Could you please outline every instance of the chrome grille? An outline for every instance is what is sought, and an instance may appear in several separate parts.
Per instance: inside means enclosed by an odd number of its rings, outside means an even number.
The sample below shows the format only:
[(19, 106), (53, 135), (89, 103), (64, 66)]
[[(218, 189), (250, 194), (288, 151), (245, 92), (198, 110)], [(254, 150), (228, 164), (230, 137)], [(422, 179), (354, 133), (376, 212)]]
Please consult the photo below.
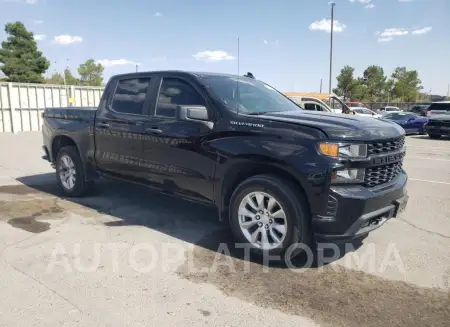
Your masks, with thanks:
[(386, 183), (394, 179), (401, 172), (402, 168), (402, 162), (398, 162), (390, 164), (374, 167), (366, 169), (365, 179), (364, 182), (365, 186), (369, 187), (373, 187), (381, 184)]
[(405, 141), (405, 140), (404, 136), (399, 138), (392, 140), (373, 143), (368, 144), (368, 155), (375, 155), (387, 153), (402, 149), (404, 145)]

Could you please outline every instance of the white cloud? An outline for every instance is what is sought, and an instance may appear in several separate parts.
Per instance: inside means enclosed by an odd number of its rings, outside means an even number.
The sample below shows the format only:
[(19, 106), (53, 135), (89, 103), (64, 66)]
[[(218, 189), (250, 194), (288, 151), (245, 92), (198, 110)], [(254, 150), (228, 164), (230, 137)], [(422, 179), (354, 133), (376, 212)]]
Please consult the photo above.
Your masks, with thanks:
[(97, 65), (98, 63), (105, 67), (109, 67), (121, 65), (140, 65), (139, 63), (125, 59), (116, 59), (112, 60), (108, 59), (104, 59), (100, 60), (98, 60), (96, 61)]
[(372, 2), (372, 0), (350, 0), (350, 2), (355, 3), (353, 2), (358, 2), (364, 4), (368, 4)]
[(66, 45), (80, 43), (83, 41), (83, 38), (79, 36), (63, 35), (58, 35), (60, 36), (55, 36), (54, 39), (55, 43), (62, 45)]
[(381, 38), (386, 37), (390, 37), (403, 36), (409, 34), (408, 30), (407, 30), (404, 28), (387, 28), (381, 32), (376, 32), (376, 35)]
[(217, 51), (212, 51), (206, 50), (208, 51), (202, 51), (195, 54), (193, 56), (196, 60), (209, 61), (214, 61), (231, 60), (235, 59), (233, 56), (224, 51), (216, 50)]
[(365, 8), (370, 9), (371, 9), (375, 7), (375, 5), (376, 4), (370, 3), (366, 5)]
[(46, 35), (42, 34), (38, 34), (34, 35), (34, 40), (39, 41), (44, 40), (46, 39)]
[(41, 24), (45, 23), (41, 20), (34, 20), (34, 22), (33, 20), (34, 24)]
[(421, 29), (413, 30), (412, 33), (414, 35), (418, 35), (425, 34), (431, 31), (432, 29), (432, 27), (425, 27)]
[[(310, 30), (316, 30), (328, 32), (331, 32), (331, 20), (325, 18), (319, 21), (314, 21), (309, 27)], [(334, 20), (333, 29), (334, 32), (343, 32), (345, 28), (346, 30), (346, 25), (341, 23), (337, 20)]]
[(153, 15), (156, 17), (161, 17), (164, 15), (160, 12), (157, 12)]
[(398, 2), (410, 2), (413, 0), (398, 0)]
[(35, 4), (39, 1), (37, 0), (26, 0), (24, 1), (28, 4)]
[(264, 40), (263, 43), (267, 45), (269, 43), (268, 40)]
[(393, 40), (393, 37), (379, 37), (378, 40), (378, 42), (389, 42)]

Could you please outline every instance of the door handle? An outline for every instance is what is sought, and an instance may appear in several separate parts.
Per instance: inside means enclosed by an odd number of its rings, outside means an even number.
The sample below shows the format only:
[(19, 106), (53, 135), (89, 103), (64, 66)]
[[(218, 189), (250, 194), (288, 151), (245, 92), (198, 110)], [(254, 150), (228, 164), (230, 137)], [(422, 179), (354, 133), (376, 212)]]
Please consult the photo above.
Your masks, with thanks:
[(156, 134), (161, 134), (162, 132), (162, 130), (157, 127), (151, 127), (153, 128), (148, 128), (145, 130), (147, 133)]
[(101, 123), (97, 123), (97, 126), (101, 128), (105, 128), (106, 129), (110, 127), (111, 126), (107, 123), (105, 123), (99, 122)]

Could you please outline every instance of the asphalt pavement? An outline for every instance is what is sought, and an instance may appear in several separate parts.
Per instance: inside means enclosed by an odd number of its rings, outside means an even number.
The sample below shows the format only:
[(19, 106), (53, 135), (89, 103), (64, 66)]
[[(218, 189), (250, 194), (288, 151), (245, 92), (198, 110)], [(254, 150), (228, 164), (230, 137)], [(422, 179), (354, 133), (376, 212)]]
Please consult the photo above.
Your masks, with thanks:
[(15, 134), (0, 133), (0, 326), (184, 326), (188, 325), (229, 326), (448, 326), (450, 312), (450, 140), (431, 140), (424, 136), (408, 136), (405, 168), (409, 175), (408, 188), (410, 199), (407, 209), (397, 218), (389, 221), (362, 241), (345, 245), (321, 244), (317, 255), (329, 264), (305, 266), (306, 257), (300, 258), (289, 266), (279, 265), (266, 266), (254, 257), (249, 261), (242, 260), (242, 252), (234, 249), (229, 230), (217, 222), (214, 210), (151, 192), (142, 188), (117, 182), (101, 181), (90, 196), (79, 199), (64, 199), (56, 186), (54, 170), (41, 157), (42, 134), (35, 132)]

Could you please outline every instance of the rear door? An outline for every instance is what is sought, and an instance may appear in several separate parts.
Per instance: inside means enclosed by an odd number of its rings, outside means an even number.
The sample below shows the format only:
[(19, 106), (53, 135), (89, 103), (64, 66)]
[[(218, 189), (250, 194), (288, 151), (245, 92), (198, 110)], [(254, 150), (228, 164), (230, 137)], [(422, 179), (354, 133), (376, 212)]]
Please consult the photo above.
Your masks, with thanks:
[[(164, 73), (159, 76), (159, 91), (154, 105), (150, 113), (150, 117), (144, 128), (147, 134), (143, 143), (143, 154), (147, 167), (146, 173), (148, 181), (172, 193), (178, 193), (186, 197), (209, 203), (213, 198), (213, 182), (216, 156), (207, 151), (207, 136), (212, 133), (214, 114), (212, 104), (208, 102), (206, 95), (194, 82), (176, 74)], [(210, 122), (186, 121), (177, 119), (177, 106), (207, 106)]]
[(144, 125), (148, 118), (150, 99), (149, 95), (152, 89), (152, 76), (141, 75), (138, 77), (134, 77), (118, 79), (112, 87), (110, 97), (106, 99), (106, 103), (101, 104), (97, 113), (95, 124), (95, 143), (96, 147), (95, 157), (98, 168), (102, 171), (125, 178), (138, 178), (142, 176), (142, 168), (140, 164), (142, 157), (144, 130)]
[(444, 115), (449, 115), (450, 113), (450, 102), (435, 102), (437, 103), (433, 103), (428, 107), (427, 112), (427, 116)]

